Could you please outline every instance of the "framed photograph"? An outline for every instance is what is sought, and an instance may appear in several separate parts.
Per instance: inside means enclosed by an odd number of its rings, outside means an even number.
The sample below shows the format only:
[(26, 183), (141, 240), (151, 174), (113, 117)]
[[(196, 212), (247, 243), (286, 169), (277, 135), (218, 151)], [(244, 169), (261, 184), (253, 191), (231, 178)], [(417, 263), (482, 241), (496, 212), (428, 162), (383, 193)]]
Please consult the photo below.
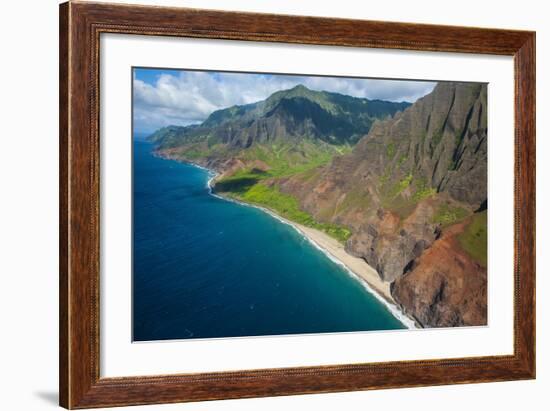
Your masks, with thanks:
[(70, 409), (526, 379), (535, 378), (535, 32), (138, 6), (70, 2), (60, 5), (60, 405)]

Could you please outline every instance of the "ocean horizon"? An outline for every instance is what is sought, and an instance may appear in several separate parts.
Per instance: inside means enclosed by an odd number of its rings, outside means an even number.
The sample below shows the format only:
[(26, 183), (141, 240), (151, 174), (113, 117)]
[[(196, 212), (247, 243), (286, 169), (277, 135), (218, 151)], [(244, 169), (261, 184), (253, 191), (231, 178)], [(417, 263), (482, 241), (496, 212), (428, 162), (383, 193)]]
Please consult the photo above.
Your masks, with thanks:
[(367, 290), (363, 282), (352, 276), (346, 269), (330, 258), (291, 226), (259, 209), (211, 195), (208, 182), (212, 175), (209, 171), (192, 165), (155, 157), (152, 153), (153, 145), (136, 139), (134, 143), (133, 176), (133, 341), (280, 335), (392, 330), (407, 328), (384, 304)]

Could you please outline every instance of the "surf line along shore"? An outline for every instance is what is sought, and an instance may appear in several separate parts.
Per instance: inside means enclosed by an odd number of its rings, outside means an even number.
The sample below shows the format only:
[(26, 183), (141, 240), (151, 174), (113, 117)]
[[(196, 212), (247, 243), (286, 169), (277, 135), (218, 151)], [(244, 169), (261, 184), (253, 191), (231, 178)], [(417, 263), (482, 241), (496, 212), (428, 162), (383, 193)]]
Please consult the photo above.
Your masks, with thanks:
[(259, 209), (281, 222), (290, 226), (298, 232), (315, 247), (325, 254), (327, 257), (337, 264), (343, 267), (350, 276), (361, 283), (364, 288), (387, 308), (393, 316), (397, 318), (407, 329), (416, 329), (420, 328), (415, 320), (405, 314), (395, 302), (390, 291), (390, 284), (386, 282), (382, 281), (376, 270), (369, 265), (365, 260), (351, 255), (345, 251), (344, 246), (335, 239), (323, 232), (291, 221), (284, 218), (268, 208), (227, 197), (215, 193), (213, 189), (213, 185), (219, 174), (212, 170), (196, 164), (188, 163), (192, 165), (208, 172), (210, 177), (207, 182), (207, 187), (211, 195), (225, 201), (230, 201), (245, 206)]

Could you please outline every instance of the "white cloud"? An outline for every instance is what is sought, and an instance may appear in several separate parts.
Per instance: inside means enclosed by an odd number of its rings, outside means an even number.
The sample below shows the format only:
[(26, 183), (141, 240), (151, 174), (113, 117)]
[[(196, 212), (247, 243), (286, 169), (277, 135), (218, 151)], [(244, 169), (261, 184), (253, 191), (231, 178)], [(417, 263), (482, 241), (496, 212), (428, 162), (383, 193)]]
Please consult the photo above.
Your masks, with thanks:
[(181, 71), (178, 75), (173, 72), (159, 74), (153, 84), (134, 77), (134, 122), (136, 131), (151, 132), (166, 125), (185, 125), (202, 122), (213, 111), (231, 106), (251, 103), (263, 100), (276, 91), (290, 88), (300, 84), (315, 90), (323, 90), (372, 99), (413, 102), (430, 92), (436, 86), (434, 82), (342, 78), (332, 77), (312, 77), (239, 73), (219, 73), (192, 71)]

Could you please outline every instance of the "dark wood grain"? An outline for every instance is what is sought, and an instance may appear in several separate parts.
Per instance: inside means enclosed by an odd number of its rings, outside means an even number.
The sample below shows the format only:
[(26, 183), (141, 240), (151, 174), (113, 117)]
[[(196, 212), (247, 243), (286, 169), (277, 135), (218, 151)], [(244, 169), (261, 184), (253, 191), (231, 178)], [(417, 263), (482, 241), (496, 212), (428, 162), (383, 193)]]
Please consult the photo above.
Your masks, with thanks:
[(535, 54), (535, 33), (530, 37), (515, 54), (515, 75), (516, 79), (515, 106), (515, 127), (516, 139), (515, 160), (516, 164), (515, 177), (515, 225), (516, 229), (515, 242), (515, 284), (516, 288), (515, 303), (515, 339), (516, 354), (526, 367), (532, 367), (533, 377), (535, 373), (535, 264), (536, 202), (535, 128), (536, 97), (535, 82), (536, 77)]
[[(101, 4), (71, 2), (60, 5), (60, 404), (67, 408), (82, 408), (282, 395), (527, 379), (535, 377), (535, 36), (534, 32), (412, 24), (197, 10), (191, 9)], [(116, 33), (259, 41), (432, 51), (496, 54), (514, 56), (516, 82), (515, 105), (515, 246), (514, 355), (505, 356), (292, 368), (146, 377), (100, 378), (99, 367), (99, 142), (99, 61), (100, 33)]]
[(68, 279), (68, 198), (68, 134), (69, 130), (68, 123), (68, 111), (69, 107), (68, 88), (69, 81), (68, 76), (68, 3), (60, 5), (59, 29), (60, 33), (59, 42), (59, 100), (60, 104), (59, 111), (59, 218), (59, 303), (60, 307), (59, 318), (59, 398), (60, 404), (69, 404), (68, 392), (69, 378), (69, 355), (68, 342), (69, 338), (68, 319), (69, 294)]

